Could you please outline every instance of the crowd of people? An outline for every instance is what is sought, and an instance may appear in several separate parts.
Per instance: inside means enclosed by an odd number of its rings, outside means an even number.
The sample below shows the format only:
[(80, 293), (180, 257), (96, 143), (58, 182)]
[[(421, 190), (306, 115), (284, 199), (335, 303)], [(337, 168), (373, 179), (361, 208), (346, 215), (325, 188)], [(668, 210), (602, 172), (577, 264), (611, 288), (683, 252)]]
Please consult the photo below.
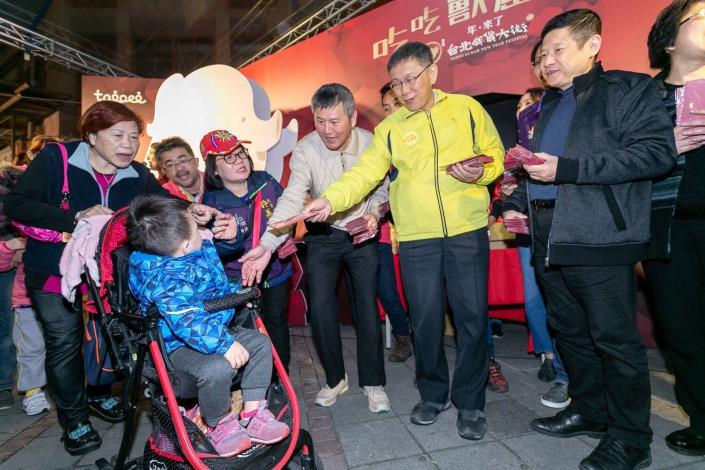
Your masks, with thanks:
[[(348, 87), (335, 83), (322, 85), (310, 99), (315, 131), (300, 139), (292, 153), (287, 188), (265, 171), (256, 171), (245, 141), (226, 130), (214, 130), (202, 137), (198, 157), (186, 141), (174, 136), (154, 145), (154, 158), (164, 179), (161, 184), (144, 165), (134, 161), (144, 123), (124, 105), (104, 100), (90, 107), (79, 120), (80, 142), (39, 139), (28, 151), (29, 165), (6, 167), (0, 179), (5, 219), (0, 254), (1, 319), (0, 409), (12, 406), (14, 381), (28, 415), (49, 411), (45, 386), (57, 411), (65, 450), (74, 455), (97, 449), (102, 441), (88, 419), (89, 413), (116, 423), (125, 412), (107, 384), (87, 368), (83, 360), (84, 324), (82, 298), (70, 304), (61, 294), (60, 262), (65, 244), (40, 239), (29, 231), (54, 231), (63, 239), (81, 224), (128, 206), (128, 232), (134, 251), (130, 259), (130, 287), (144, 312), (154, 304), (159, 310), (166, 351), (177, 368), (199, 382), (198, 405), (184, 414), (203, 417), (210, 441), (221, 456), (232, 456), (256, 444), (272, 444), (285, 438), (290, 430), (268, 411), (264, 393), (273, 379), (271, 346), (287, 368), (291, 357), (287, 316), (292, 270), (288, 257), (276, 253), (291, 236), (291, 218), (306, 218), (305, 263), (312, 332), (326, 380), (314, 403), (329, 408), (349, 388), (338, 321), (337, 279), (342, 271), (347, 279), (357, 340), (357, 380), (373, 413), (389, 411), (381, 328), (376, 300), (380, 298), (392, 326), (396, 344), (388, 360), (403, 362), (413, 355), (420, 399), (409, 414), (413, 425), (430, 425), (454, 405), (459, 436), (480, 441), (486, 433), (485, 388), (505, 393), (509, 386), (494, 355), (493, 330), (488, 319), (489, 224), (526, 218), (530, 234), (518, 236), (527, 321), (540, 362), (537, 378), (552, 383), (540, 401), (560, 412), (531, 422), (534, 431), (558, 438), (587, 436), (600, 439), (596, 447), (580, 464), (580, 469), (635, 469), (650, 466), (650, 379), (646, 352), (635, 322), (636, 264), (641, 262), (651, 287), (654, 317), (674, 371), (677, 400), (690, 418), (690, 426), (667, 435), (666, 443), (674, 452), (705, 456), (705, 177), (705, 105), (690, 108), (691, 120), (676, 122), (677, 96), (686, 82), (705, 78), (705, 1), (675, 0), (658, 15), (648, 38), (649, 59), (658, 76), (603, 69), (598, 59), (603, 42), (600, 17), (588, 8), (568, 11), (548, 20), (531, 55), (531, 69), (537, 85), (520, 98), (517, 113), (517, 141), (543, 163), (523, 166), (523, 176), (506, 178), (504, 146), (490, 116), (474, 98), (433, 88), (440, 71), (427, 44), (409, 41), (395, 50), (386, 65), (390, 80), (379, 92), (385, 118), (372, 133), (357, 126), (356, 102)], [(262, 289), (261, 314), (270, 336), (230, 325), (235, 311), (206, 312), (202, 301), (256, 283)], [(443, 347), (444, 313), (452, 310), (458, 348), (452, 379)], [(230, 411), (230, 388), (236, 372), (244, 367), (242, 411)], [(347, 225), (360, 220), (377, 238), (356, 244)], [(397, 243), (406, 306), (398, 294), (392, 252)]]

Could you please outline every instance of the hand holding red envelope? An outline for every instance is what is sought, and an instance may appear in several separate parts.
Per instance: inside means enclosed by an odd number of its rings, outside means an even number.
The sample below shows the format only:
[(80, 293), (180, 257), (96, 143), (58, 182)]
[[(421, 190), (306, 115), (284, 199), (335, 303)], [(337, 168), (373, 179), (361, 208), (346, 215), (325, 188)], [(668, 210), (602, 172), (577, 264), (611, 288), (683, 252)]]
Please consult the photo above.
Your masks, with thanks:
[(507, 158), (511, 157), (519, 162), (524, 165), (540, 165), (545, 162), (535, 154), (527, 149), (519, 145), (514, 146), (507, 153)]
[(504, 219), (504, 224), (508, 232), (523, 234), (529, 234), (530, 232), (528, 222), (528, 218), (512, 218), (510, 219)]
[(493, 162), (493, 158), (486, 155), (477, 155), (457, 162), (442, 166), (440, 168), (448, 173), (450, 169), (453, 165), (460, 164), (466, 167), (476, 167)]

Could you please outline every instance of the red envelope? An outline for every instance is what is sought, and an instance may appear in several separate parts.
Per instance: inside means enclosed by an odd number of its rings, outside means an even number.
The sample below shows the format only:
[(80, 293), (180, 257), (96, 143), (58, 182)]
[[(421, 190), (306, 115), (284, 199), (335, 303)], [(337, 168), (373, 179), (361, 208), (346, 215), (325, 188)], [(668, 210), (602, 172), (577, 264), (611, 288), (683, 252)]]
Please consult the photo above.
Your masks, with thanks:
[(453, 164), (459, 163), (465, 166), (481, 166), (485, 164), (491, 163), (494, 161), (493, 158), (485, 155), (478, 155), (476, 156), (470, 157), (460, 161), (439, 167), (442, 170), (449, 171), (450, 166), (455, 165)]
[(691, 114), (690, 110), (705, 110), (705, 79), (687, 81), (681, 91), (677, 89), (676, 100), (676, 124), (679, 125), (687, 124), (695, 120), (700, 120), (705, 119), (705, 115), (695, 114)]

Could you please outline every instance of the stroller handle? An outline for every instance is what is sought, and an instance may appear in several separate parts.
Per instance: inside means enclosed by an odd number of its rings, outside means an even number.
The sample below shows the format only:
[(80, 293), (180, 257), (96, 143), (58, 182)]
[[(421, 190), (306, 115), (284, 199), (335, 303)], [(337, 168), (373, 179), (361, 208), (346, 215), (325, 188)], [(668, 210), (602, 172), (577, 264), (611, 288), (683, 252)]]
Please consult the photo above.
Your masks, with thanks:
[(260, 297), (260, 290), (256, 287), (251, 287), (242, 290), (234, 294), (208, 300), (204, 302), (204, 307), (207, 311), (212, 312), (223, 310), (240, 306)]

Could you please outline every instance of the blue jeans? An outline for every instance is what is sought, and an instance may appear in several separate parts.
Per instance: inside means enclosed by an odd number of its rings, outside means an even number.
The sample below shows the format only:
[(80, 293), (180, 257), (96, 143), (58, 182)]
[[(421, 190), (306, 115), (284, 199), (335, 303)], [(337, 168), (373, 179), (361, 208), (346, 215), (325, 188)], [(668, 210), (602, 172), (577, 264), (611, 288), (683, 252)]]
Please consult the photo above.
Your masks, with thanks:
[(532, 335), (534, 350), (537, 354), (548, 353), (554, 355), (553, 363), (556, 373), (555, 381), (564, 384), (568, 384), (568, 378), (567, 373), (555, 346), (555, 339), (552, 338), (548, 330), (547, 313), (543, 297), (538, 286), (535, 275), (535, 270), (531, 262), (532, 255), (530, 247), (519, 246), (519, 251), (523, 280), (525, 303), (525, 311), (529, 329)]
[(409, 327), (409, 323), (398, 293), (395, 273), (393, 256), (391, 244), (383, 243), (377, 243), (379, 260), (378, 291), (378, 296), (386, 313), (389, 318), (393, 333), (398, 336), (409, 336), (410, 332)]
[(11, 308), (12, 291), (15, 273), (15, 268), (8, 271), (0, 273), (0, 390), (11, 390), (14, 383), (14, 374), (16, 367), (16, 352), (12, 337), (12, 333), (14, 322), (14, 312)]

